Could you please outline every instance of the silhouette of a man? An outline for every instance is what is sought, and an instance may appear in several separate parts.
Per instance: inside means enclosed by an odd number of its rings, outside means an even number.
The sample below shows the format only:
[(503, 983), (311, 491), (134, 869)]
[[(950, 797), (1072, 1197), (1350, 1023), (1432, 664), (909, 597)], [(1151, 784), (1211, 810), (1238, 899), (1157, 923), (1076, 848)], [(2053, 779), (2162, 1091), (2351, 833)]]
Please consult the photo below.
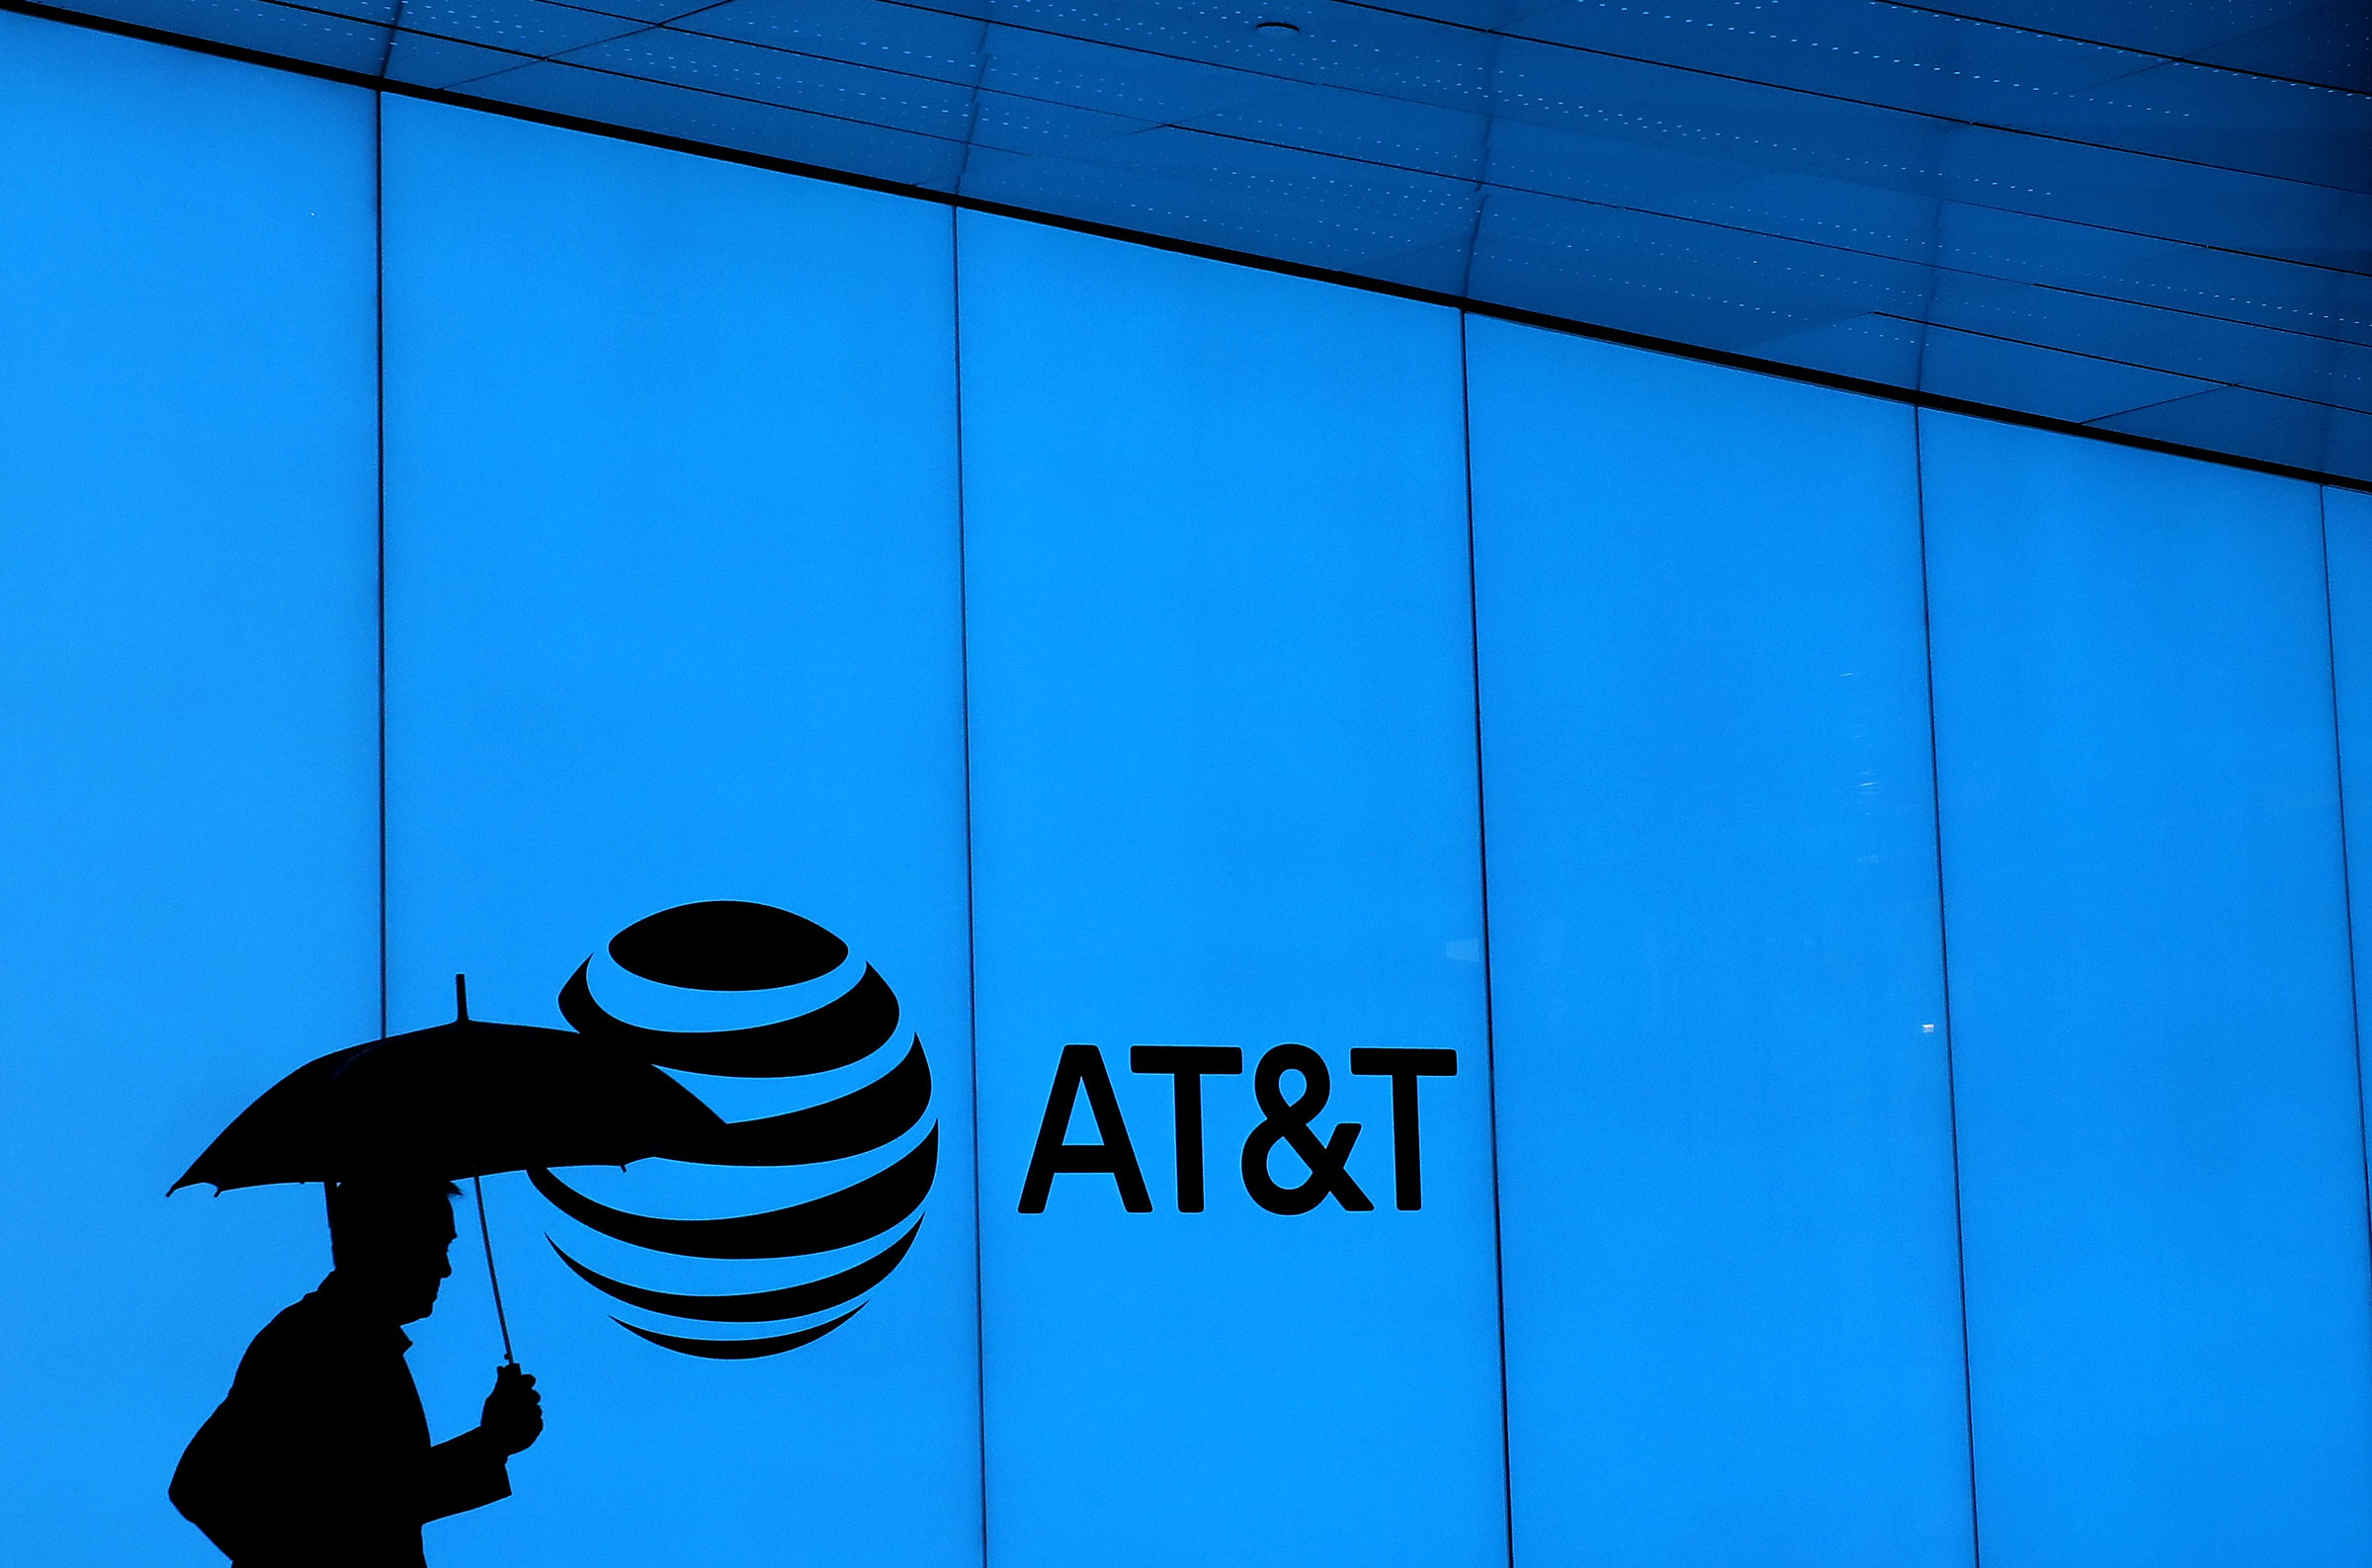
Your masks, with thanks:
[(240, 1568), (424, 1568), (421, 1526), (509, 1496), (506, 1459), (536, 1442), (544, 1423), (534, 1379), (512, 1364), (500, 1367), (477, 1428), (434, 1446), (405, 1356), (411, 1342), (399, 1326), (428, 1316), (450, 1269), (453, 1186), (440, 1182), (340, 1183), (328, 1193), (333, 1269), (318, 1288), (278, 1315), (251, 1343), (225, 1400), (193, 1439), (173, 1478), (170, 1499)]

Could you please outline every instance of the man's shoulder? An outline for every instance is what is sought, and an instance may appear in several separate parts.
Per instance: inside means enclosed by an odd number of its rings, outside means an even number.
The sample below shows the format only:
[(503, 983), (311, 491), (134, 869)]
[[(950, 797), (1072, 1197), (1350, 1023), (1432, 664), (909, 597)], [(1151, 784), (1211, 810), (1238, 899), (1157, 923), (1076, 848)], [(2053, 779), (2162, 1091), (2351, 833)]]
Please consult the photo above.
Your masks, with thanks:
[(358, 1357), (373, 1351), (371, 1327), (360, 1322), (317, 1289), (278, 1313), (254, 1339), (240, 1364), (241, 1377), (292, 1362), (318, 1365), (325, 1359)]

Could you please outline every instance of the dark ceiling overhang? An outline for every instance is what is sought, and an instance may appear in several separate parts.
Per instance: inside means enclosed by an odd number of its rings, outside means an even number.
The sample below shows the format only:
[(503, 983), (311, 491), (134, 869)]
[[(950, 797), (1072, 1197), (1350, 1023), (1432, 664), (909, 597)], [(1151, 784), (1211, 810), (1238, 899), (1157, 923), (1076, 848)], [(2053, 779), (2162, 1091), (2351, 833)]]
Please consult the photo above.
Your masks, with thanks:
[(81, 0), (61, 8), (5, 0), (15, 9), (74, 14), (347, 77), (1215, 252), (1851, 385), (2362, 483), (2372, 468), (2372, 6), (2252, 0), (1972, 0), (1928, 6), (1874, 0), (1404, 0), (1394, 7), (1337, 0), (729, 0), (699, 7), (659, 0)]

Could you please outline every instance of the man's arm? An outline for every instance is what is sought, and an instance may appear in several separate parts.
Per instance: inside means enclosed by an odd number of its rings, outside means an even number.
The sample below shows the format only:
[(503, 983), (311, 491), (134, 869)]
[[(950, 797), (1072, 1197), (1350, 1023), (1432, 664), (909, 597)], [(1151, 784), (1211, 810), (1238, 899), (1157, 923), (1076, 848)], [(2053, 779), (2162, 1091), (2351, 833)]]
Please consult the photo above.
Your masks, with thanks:
[(511, 1496), (506, 1459), (534, 1443), (544, 1427), (539, 1394), (535, 1392), (535, 1379), (512, 1363), (498, 1369), (495, 1387), (483, 1405), (479, 1427), (430, 1448), (421, 1496), (422, 1524), (478, 1507)]
[(420, 1497), (420, 1522), (427, 1523), (510, 1497), (512, 1491), (507, 1473), (507, 1453), (489, 1441), (481, 1427), (433, 1446), (427, 1456)]

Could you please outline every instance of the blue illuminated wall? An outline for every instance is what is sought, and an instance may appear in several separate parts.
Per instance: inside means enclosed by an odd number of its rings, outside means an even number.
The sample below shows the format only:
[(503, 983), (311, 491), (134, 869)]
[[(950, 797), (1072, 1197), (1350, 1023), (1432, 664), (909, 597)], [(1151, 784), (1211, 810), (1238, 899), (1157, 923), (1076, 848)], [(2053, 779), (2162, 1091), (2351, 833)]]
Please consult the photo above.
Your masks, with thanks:
[[(10, 1274), (0, 1308), (0, 1560), (64, 1564), (219, 1560), (164, 1500), (165, 1477), (257, 1328), (326, 1267), (315, 1193), (162, 1194), (248, 1098), (311, 1055), (444, 1019), (456, 970), (483, 1016), (556, 1026), (559, 981), (629, 922), (695, 898), (765, 900), (821, 920), (892, 980), (933, 1064), (940, 1166), (914, 1250), (849, 1325), (787, 1356), (713, 1363), (635, 1340), (544, 1242), (597, 1247), (513, 1175), (486, 1184), (514, 1328), (551, 1414), (508, 1503), (431, 1527), (439, 1563), (1952, 1565), (2358, 1563), (2372, 1550), (2372, 1311), (2351, 911), (2372, 897), (2347, 828), (2372, 810), (2372, 503), (2364, 496), (1767, 379), (1332, 287), (327, 84), (0, 15), (0, 1154)], [(466, 1257), (411, 1357), (439, 1434), (467, 1424), (496, 1354), (484, 1281)], [(757, 1202), (751, 1173), (649, 1165), (571, 1174), (592, 1195), (696, 1215)]]

